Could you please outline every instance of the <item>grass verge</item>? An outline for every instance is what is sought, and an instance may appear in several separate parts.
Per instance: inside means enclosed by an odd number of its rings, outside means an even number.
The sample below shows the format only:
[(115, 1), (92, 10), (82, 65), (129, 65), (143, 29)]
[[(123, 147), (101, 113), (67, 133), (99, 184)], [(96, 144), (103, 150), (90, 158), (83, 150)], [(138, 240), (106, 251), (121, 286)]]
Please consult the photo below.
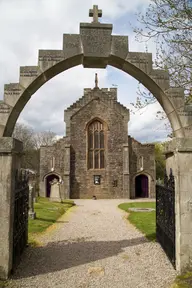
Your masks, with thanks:
[(4, 288), (8, 287), (8, 283), (9, 284), (7, 279), (6, 281), (0, 280), (0, 288)]
[(187, 272), (187, 273), (177, 276), (175, 281), (173, 285), (172, 284), (171, 288), (191, 288), (192, 286), (192, 272)]
[(129, 221), (139, 230), (145, 235), (147, 239), (151, 241), (155, 241), (156, 239), (156, 215), (155, 211), (149, 212), (134, 212), (129, 210), (129, 208), (155, 208), (156, 203), (154, 202), (134, 202), (130, 203), (123, 203), (118, 206), (121, 209), (129, 213), (128, 218)]
[(37, 246), (38, 244), (36, 240), (35, 239), (37, 235), (43, 232), (50, 226), (57, 221), (58, 218), (62, 215), (70, 208), (75, 205), (73, 200), (68, 200), (64, 201), (61, 203), (56, 202), (52, 202), (47, 198), (38, 198), (38, 202), (33, 204), (35, 205), (34, 206), (36, 214), (36, 219), (32, 220), (33, 219), (29, 219), (28, 230), (28, 237), (29, 237), (28, 241), (31, 246)]

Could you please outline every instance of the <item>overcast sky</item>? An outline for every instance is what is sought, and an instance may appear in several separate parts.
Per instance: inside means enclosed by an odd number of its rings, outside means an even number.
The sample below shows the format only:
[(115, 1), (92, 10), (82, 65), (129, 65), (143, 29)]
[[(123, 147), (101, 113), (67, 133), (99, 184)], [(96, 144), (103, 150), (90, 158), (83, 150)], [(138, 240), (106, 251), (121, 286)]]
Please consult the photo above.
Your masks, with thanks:
[[(62, 37), (63, 33), (79, 33), (79, 22), (92, 22), (87, 13), (93, 4), (97, 4), (103, 11), (103, 16), (101, 22), (113, 24), (113, 34), (125, 35), (129, 35), (129, 41), (130, 51), (145, 52), (145, 44), (136, 42), (130, 23), (134, 26), (137, 21), (135, 14), (140, 11), (144, 11), (148, 5), (149, 0), (136, 0), (132, 1), (124, 0), (80, 0), (0, 0), (0, 92), (0, 96), (3, 100), (3, 89), (5, 83), (13, 83), (18, 82), (19, 76), (19, 66), (37, 65), (38, 49), (62, 49)], [(92, 88), (94, 85), (94, 75), (97, 71), (99, 79), (99, 87), (111, 87), (116, 84), (118, 88), (118, 99), (122, 104), (131, 109), (130, 103), (135, 102), (137, 95), (138, 82), (130, 76), (112, 67), (107, 67), (107, 69), (84, 69), (81, 65), (60, 74), (48, 82), (35, 93), (25, 107), (18, 120), (18, 121), (31, 126), (37, 131), (50, 130), (54, 131), (57, 135), (64, 135), (65, 131), (65, 127), (63, 119), (64, 115), (63, 111), (70, 105), (83, 95), (83, 88)], [(131, 116), (129, 124), (129, 134), (142, 142), (160, 141), (166, 138), (167, 132), (163, 122), (155, 119), (156, 111), (161, 110), (160, 106), (157, 102)], [(155, 55), (155, 43), (151, 42), (148, 45), (148, 51)]]

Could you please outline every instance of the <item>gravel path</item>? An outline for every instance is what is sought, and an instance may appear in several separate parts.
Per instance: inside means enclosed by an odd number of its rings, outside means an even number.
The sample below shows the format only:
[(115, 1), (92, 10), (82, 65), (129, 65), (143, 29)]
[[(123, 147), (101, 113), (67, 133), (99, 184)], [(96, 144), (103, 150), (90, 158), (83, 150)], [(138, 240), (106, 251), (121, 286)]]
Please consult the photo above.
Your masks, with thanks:
[(64, 215), (56, 225), (56, 229), (52, 229), (43, 239), (43, 246), (35, 248), (27, 248), (22, 261), (15, 274), (13, 279), (8, 287), (21, 288), (35, 287), (42, 288), (94, 288), (98, 287), (105, 288), (111, 287), (118, 288), (165, 288), (169, 287), (176, 275), (176, 271), (172, 267), (158, 243), (151, 243), (125, 219), (125, 215), (117, 206), (123, 200), (76, 200), (77, 207), (72, 208), (71, 212), (66, 216)]

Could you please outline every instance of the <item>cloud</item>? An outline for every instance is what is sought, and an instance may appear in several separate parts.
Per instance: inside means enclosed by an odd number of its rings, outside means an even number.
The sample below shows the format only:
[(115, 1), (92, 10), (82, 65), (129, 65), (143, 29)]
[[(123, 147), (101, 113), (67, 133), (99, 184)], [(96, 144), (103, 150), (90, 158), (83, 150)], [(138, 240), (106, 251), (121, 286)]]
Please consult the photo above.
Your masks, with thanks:
[(41, 89), (37, 91), (29, 101), (20, 116), (21, 119), (25, 119), (29, 124), (32, 123), (36, 130), (52, 130), (60, 135), (64, 133), (64, 109), (65, 109), (80, 98), (83, 94), (83, 89), (87, 87), (94, 87), (95, 83), (94, 82), (96, 71), (99, 75), (99, 87), (107, 87), (107, 70), (102, 69), (85, 69), (79, 66), (67, 71), (62, 73), (45, 84)]
[(160, 104), (158, 103), (154, 103), (138, 111), (134, 114), (131, 115), (131, 120), (129, 123), (129, 134), (134, 136), (137, 139), (142, 142), (144, 142), (165, 141), (167, 138), (167, 136), (170, 132), (166, 125), (168, 120), (167, 119), (163, 120), (157, 120), (156, 115), (157, 111), (161, 110)]
[[(18, 82), (19, 76), (19, 66), (37, 65), (38, 49), (62, 49), (62, 37), (63, 33), (79, 33), (79, 22), (90, 22), (91, 20), (88, 16), (88, 11), (96, 1), (85, 0), (81, 1), (81, 6), (79, 0), (75, 0), (71, 1), (67, 0), (32, 0), (0, 0), (0, 35), (1, 39), (0, 52), (0, 90), (1, 100), (3, 97), (3, 88), (5, 83), (13, 83)], [(114, 68), (110, 67), (106, 69), (84, 69), (80, 65), (59, 75), (48, 82), (36, 92), (27, 104), (21, 114), (18, 121), (22, 122), (31, 126), (36, 130), (52, 130), (61, 136), (64, 131), (63, 112), (66, 108), (82, 96), (84, 87), (93, 87), (94, 83), (94, 73), (98, 72), (100, 87), (111, 87), (113, 84), (118, 85), (118, 93), (119, 101), (125, 106), (130, 107), (130, 103), (136, 99), (136, 93), (138, 82), (130, 76)], [(149, 0), (137, 0), (133, 1), (121, 0), (97, 0), (97, 4), (103, 11), (103, 15), (102, 22), (114, 23), (114, 32), (120, 34), (129, 35), (129, 45), (131, 51), (145, 51), (145, 44), (136, 42), (129, 21), (134, 25), (136, 17), (135, 16), (136, 11), (141, 11), (147, 7)], [(154, 113), (150, 114), (148, 112), (143, 114), (145, 117), (140, 116), (142, 120), (132, 117), (130, 124), (130, 130), (133, 136), (145, 139), (152, 137), (150, 125), (154, 125)], [(149, 51), (155, 53), (155, 44), (151, 42), (148, 47)], [(148, 122), (143, 121), (148, 118)], [(142, 128), (142, 133), (138, 133)], [(152, 110), (155, 111), (153, 106)]]

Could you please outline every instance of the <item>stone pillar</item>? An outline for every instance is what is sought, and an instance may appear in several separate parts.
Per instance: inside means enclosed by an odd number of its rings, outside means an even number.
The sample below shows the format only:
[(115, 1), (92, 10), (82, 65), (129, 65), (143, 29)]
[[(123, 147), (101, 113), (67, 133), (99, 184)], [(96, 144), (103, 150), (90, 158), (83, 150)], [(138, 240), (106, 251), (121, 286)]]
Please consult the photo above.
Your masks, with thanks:
[(130, 198), (130, 185), (129, 176), (130, 178), (129, 171), (129, 148), (128, 144), (124, 144), (123, 147), (123, 198)]
[(29, 185), (29, 210), (28, 214), (31, 219), (35, 219), (36, 217), (36, 212), (34, 210), (34, 197), (35, 199), (34, 194), (34, 187), (31, 185)]
[(69, 199), (70, 197), (70, 145), (65, 145), (65, 150), (64, 167), (64, 173), (63, 178), (64, 184), (63, 182), (64, 186), (64, 195), (61, 195), (61, 198), (64, 199)]
[(166, 147), (166, 168), (168, 173), (171, 167), (175, 178), (175, 207), (176, 219), (175, 217), (176, 225), (176, 268), (180, 273), (192, 267), (192, 138), (174, 138)]
[(0, 225), (1, 229), (0, 238), (0, 279), (7, 279), (9, 275), (12, 268), (13, 239), (13, 232), (14, 210), (14, 202), (15, 180), (15, 175), (16, 169), (20, 169), (21, 157), (23, 149), (23, 144), (19, 141), (10, 137), (1, 137), (0, 140)]

